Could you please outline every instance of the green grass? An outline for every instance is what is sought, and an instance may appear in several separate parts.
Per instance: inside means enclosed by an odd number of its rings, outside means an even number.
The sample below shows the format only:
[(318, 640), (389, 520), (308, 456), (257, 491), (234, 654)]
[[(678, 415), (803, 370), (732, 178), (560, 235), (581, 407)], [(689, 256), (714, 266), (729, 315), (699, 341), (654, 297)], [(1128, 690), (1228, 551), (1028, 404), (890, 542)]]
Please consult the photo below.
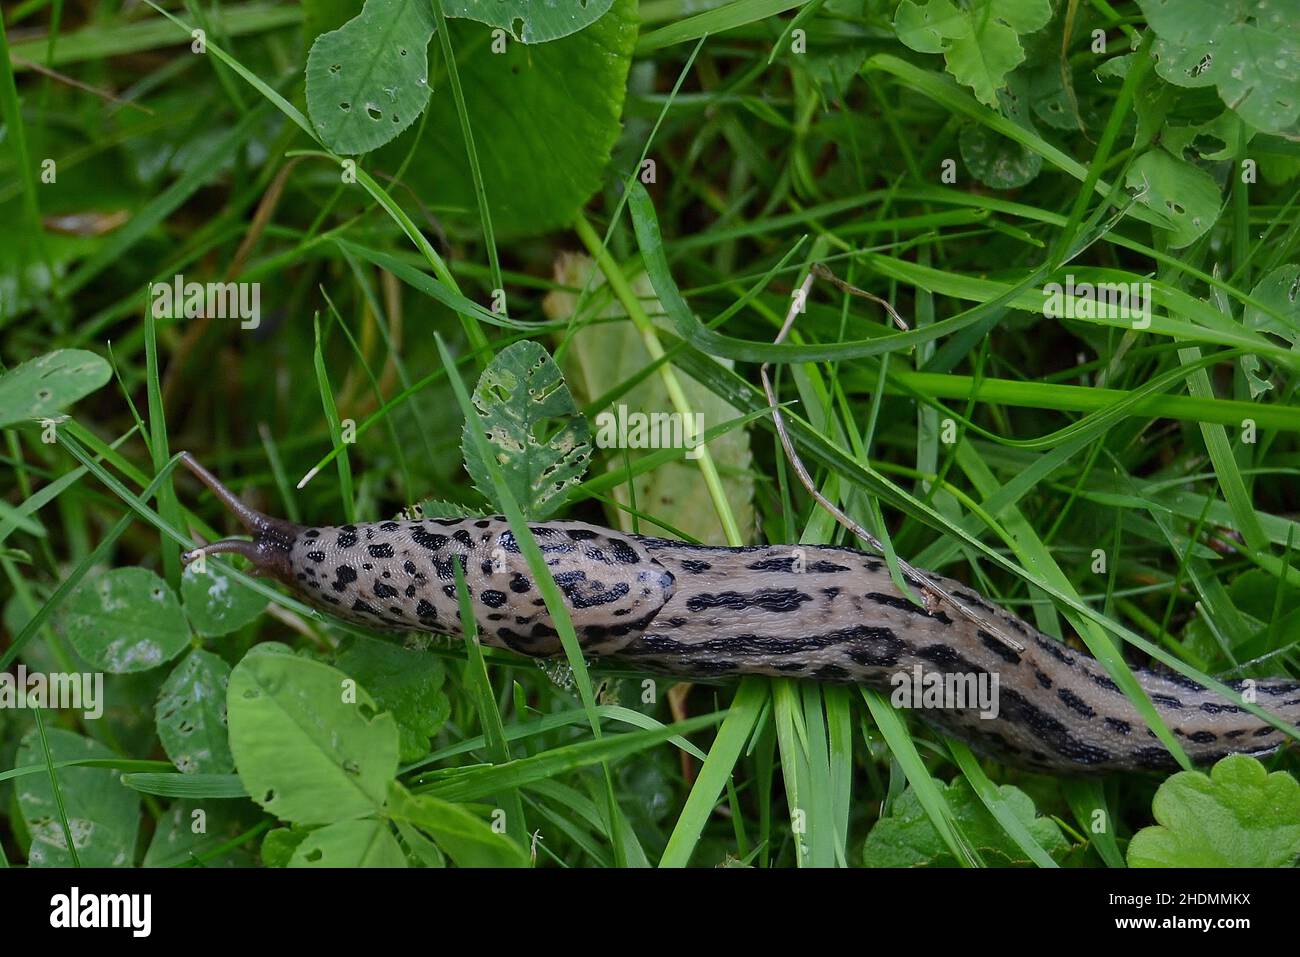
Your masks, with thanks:
[[(575, 60), (540, 143), (509, 97), (482, 90), (483, 35), (438, 11), (428, 81), (453, 122), (419, 121), (402, 140), (349, 163), (323, 140), (304, 101), (305, 21), (297, 3), (221, 3), (206, 11), (207, 54), (189, 52), (192, 7), (103, 5), (91, 20), (60, 4), (23, 3), (0, 24), (0, 222), (0, 353), (5, 371), (56, 348), (88, 348), (112, 361), (112, 383), (70, 405), (52, 444), (33, 423), (6, 430), (0, 491), (0, 668), (81, 670), (60, 612), (71, 593), (111, 569), (143, 565), (176, 589), (183, 547), (237, 530), (175, 463), (187, 448), (259, 509), (313, 524), (386, 519), (424, 499), (505, 512), (556, 620), (565, 658), (545, 668), (477, 641), (415, 643), (440, 668), (448, 718), (396, 774), (407, 790), (462, 805), (487, 822), (502, 808), (506, 835), (544, 866), (860, 866), (871, 830), (914, 795), (942, 853), (958, 865), (1123, 866), (1129, 838), (1150, 823), (1155, 777), (1065, 780), (1004, 767), (931, 730), (874, 691), (758, 678), (678, 689), (586, 659), (527, 520), (478, 429), (495, 497), (487, 503), (462, 469), (461, 432), (475, 378), (511, 342), (536, 338), (556, 356), (587, 417), (629, 400), (687, 413), (710, 401), (706, 454), (684, 462), (680, 450), (599, 450), (560, 515), (715, 543), (855, 543), (805, 494), (784, 457), (758, 379), (758, 363), (773, 363), (787, 426), (819, 490), (909, 562), (959, 579), (1102, 662), (1175, 756), (1182, 752), (1131, 673), (1157, 662), (1226, 692), (1225, 678), (1300, 675), (1300, 307), (1262, 281), (1300, 258), (1300, 160), (1292, 130), (1243, 133), (1212, 88), (1177, 88), (1158, 72), (1139, 3), (1082, 2), (1063, 62), (1061, 8), (1044, 29), (1019, 37), (1027, 57), (997, 109), (898, 38), (892, 0), (645, 0), (611, 154), (560, 227), (519, 228), (516, 212), (562, 194), (581, 173), (546, 165), (585, 105)], [(32, 835), (18, 796), (47, 781), (66, 835), (69, 770), (130, 771), (121, 786), (145, 797), (130, 862), (140, 864), (174, 799), (223, 797), (250, 817), (196, 850), (191, 865), (252, 854), (286, 827), (254, 807), (229, 769), (174, 775), (151, 721), (159, 686), (176, 662), (106, 680), (107, 716), (0, 709), (0, 861), (26, 862)], [(269, 601), (269, 610), (226, 634), (191, 641), (234, 666), (253, 646), (276, 641), (329, 664), (360, 636), (235, 563), (233, 580)], [(261, 324), (152, 316), (147, 284), (174, 277), (261, 283)], [(1170, 147), (1185, 196), (1205, 177), (1218, 194), (1203, 233), (1175, 248), (1163, 213), (1126, 187), (1144, 154)], [(1152, 320), (1044, 318), (1043, 286), (1070, 273), (1086, 281), (1151, 283)], [(812, 264), (890, 301), (910, 326), (820, 280), (786, 342), (772, 341)], [(984, 134), (1039, 173), (1010, 190), (979, 182), (969, 144)], [(1058, 825), (1070, 850), (1054, 854), (1012, 809), (1011, 784)], [(1000, 838), (991, 852), (952, 801), (951, 782), (965, 780)], [(101, 740), (117, 758), (70, 760), (54, 752), (51, 727)], [(502, 55), (499, 81), (543, 67), (544, 49)], [(645, 360), (630, 371), (593, 336), (614, 330)], [(430, 855), (415, 820), (397, 828), (412, 861)], [(133, 104), (129, 108), (30, 67), (35, 62)], [(1294, 749), (1264, 760), (1270, 770), (1300, 773)], [(1131, 54), (1123, 75), (1094, 76), (1103, 59)], [(92, 224), (75, 236), (53, 227), (56, 215)], [(1105, 31), (1111, 53), (1090, 52), (1092, 29)], [(57, 183), (40, 180), (44, 158), (57, 160)], [(23, 741), (39, 763), (17, 763)]]

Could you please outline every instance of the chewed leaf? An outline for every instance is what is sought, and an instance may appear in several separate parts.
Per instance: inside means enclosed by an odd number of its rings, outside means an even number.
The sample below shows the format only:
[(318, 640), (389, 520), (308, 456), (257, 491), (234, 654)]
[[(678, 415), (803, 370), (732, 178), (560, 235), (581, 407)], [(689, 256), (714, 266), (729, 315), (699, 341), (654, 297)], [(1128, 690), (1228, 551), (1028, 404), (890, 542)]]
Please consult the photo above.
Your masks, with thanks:
[(348, 868), (377, 867), (382, 868), (404, 868), (407, 863), (400, 846), (385, 822), (377, 820), (352, 820), (338, 822), (309, 833), (294, 851), (289, 862), (289, 867)]
[[(14, 798), (31, 840), (28, 862), (32, 867), (71, 867), (74, 861), (66, 840), (70, 834), (81, 867), (129, 867), (133, 864), (139, 824), (139, 795), (122, 784), (120, 772), (109, 768), (72, 766), (57, 770), (63, 806), (61, 810), (47, 773), (28, 775), (15, 782)], [(112, 759), (118, 756), (100, 742), (55, 727), (45, 731), (52, 762), (91, 759)], [(39, 733), (34, 729), (24, 737), (13, 761), (18, 766), (46, 763)], [(65, 833), (60, 811), (67, 816), (68, 829)]]
[(1156, 147), (1145, 153), (1134, 162), (1127, 175), (1126, 183), (1140, 202), (1165, 218), (1171, 225), (1171, 234), (1168, 241), (1171, 248), (1178, 249), (1188, 246), (1212, 227), (1220, 215), (1222, 200), (1220, 189), (1211, 176), (1203, 170)]
[(1275, 134), (1293, 126), (1300, 117), (1300, 8), (1288, 0), (1138, 0), (1141, 9), (1158, 40), (1154, 48), (1157, 73), (1168, 82), (1183, 87), (1215, 86), (1222, 101), (1250, 125)]
[(361, 13), (336, 30), (318, 36), (310, 51), (306, 68), (306, 97), (311, 121), (324, 142), (339, 154), (359, 154), (373, 150), (396, 137), (414, 122), (428, 104), (429, 94), (427, 47), (436, 27), (428, 0), (367, 0)]
[(565, 37), (582, 29), (603, 16), (613, 5), (614, 0), (482, 0), (441, 0), (444, 13), (448, 17), (469, 19), (507, 30), (515, 39), (525, 43), (541, 43)]
[(221, 657), (196, 648), (174, 669), (161, 687), (155, 710), (155, 722), (159, 737), (168, 756), (182, 773), (229, 773), (235, 769), (228, 742), (226, 707), (226, 693), (231, 669)]
[(416, 521), (428, 518), (449, 518), (482, 517), (487, 514), (481, 510), (449, 501), (431, 498), (426, 498), (409, 505), (402, 509), (397, 518), (401, 521)]
[(148, 569), (137, 567), (122, 567), (82, 582), (69, 597), (59, 613), (59, 626), (78, 652), (95, 668), (115, 674), (145, 671), (174, 658), (188, 645), (190, 629), (175, 593), (165, 581)]
[(972, 29), (969, 15), (949, 0), (931, 0), (923, 6), (909, 0), (902, 0), (895, 13), (894, 27), (901, 42), (918, 52), (929, 53), (942, 53), (946, 46), (946, 41), (968, 36)]
[(94, 353), (83, 350), (68, 349), (54, 351), (24, 363), (0, 376), (0, 427), (45, 418), (103, 386), (111, 376), (110, 366), (104, 359)]
[[(502, 350), (480, 377), (472, 400), (508, 486), (529, 518), (543, 518), (560, 505), (565, 491), (584, 474), (591, 454), (589, 425), (577, 409), (559, 368), (541, 344), (525, 339)], [(478, 488), (491, 501), (493, 497), (491, 476), (466, 430), (461, 441), (466, 468)]]
[(227, 570), (215, 563), (191, 563), (182, 574), (181, 593), (185, 609), (197, 633), (207, 637), (220, 636), (236, 631), (255, 619), (261, 614), (267, 603), (265, 598), (235, 580)]
[(392, 714), (378, 714), (374, 699), (345, 674), (322, 663), (278, 651), (251, 650), (232, 671), (227, 690), (229, 741), (239, 776), (248, 794), (263, 808), (283, 820), (306, 824), (323, 824), (373, 815), (383, 805), (387, 785), (396, 773), (398, 762), (398, 731)]

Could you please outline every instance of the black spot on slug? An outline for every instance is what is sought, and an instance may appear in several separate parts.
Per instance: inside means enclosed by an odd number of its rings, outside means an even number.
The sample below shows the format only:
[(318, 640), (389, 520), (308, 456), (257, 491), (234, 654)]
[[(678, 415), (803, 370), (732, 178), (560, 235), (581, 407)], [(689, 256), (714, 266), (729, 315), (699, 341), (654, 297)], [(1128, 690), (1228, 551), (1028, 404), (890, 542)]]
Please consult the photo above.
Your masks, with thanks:
[(1058, 689), (1058, 696), (1062, 702), (1074, 711), (1084, 717), (1091, 718), (1096, 716), (1096, 711), (1080, 698), (1068, 689), (1063, 687)]
[(615, 538), (610, 540), (610, 549), (615, 559), (622, 564), (637, 564), (641, 559), (639, 554), (627, 542), (620, 539)]
[(766, 611), (782, 613), (796, 611), (802, 603), (812, 600), (810, 595), (796, 588), (772, 588), (744, 593), (730, 591), (718, 593), (704, 593), (693, 596), (687, 601), (687, 609), (694, 613), (713, 608), (728, 608), (734, 610), (742, 610), (753, 607), (761, 608)]
[(978, 629), (977, 634), (984, 646), (1004, 661), (1010, 664), (1020, 664), (1021, 656), (1013, 649), (1007, 646), (995, 636), (982, 629)]
[(411, 529), (411, 538), (418, 545), (430, 551), (437, 551), (442, 549), (449, 540), (447, 536), (437, 533), (431, 533), (418, 525)]

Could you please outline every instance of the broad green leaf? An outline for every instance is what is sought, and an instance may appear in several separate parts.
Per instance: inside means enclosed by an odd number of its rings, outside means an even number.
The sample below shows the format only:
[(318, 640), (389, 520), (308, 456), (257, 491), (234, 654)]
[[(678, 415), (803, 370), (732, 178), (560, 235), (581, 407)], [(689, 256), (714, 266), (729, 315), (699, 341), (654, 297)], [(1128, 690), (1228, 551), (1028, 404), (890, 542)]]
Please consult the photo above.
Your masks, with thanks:
[(966, 10), (959, 9), (949, 0), (929, 0), (923, 5), (903, 0), (896, 12), (894, 26), (900, 41), (912, 49), (925, 53), (943, 53), (949, 71), (958, 82), (971, 88), (977, 99), (991, 107), (997, 108), (997, 92), (1004, 87), (1009, 73), (1026, 58), (1019, 37), (1043, 28), (1051, 18), (1052, 10), (1049, 0), (971, 0)]
[(190, 629), (175, 594), (163, 579), (147, 568), (123, 567), (86, 580), (70, 595), (58, 613), (59, 629), (93, 668), (116, 674), (149, 670), (175, 657), (190, 643)]
[(1300, 7), (1291, 0), (1139, 0), (1139, 6), (1158, 39), (1153, 49), (1157, 73), (1167, 81), (1181, 87), (1215, 86), (1223, 102), (1253, 127), (1276, 134), (1293, 127), (1300, 118)]
[(441, 0), (444, 15), (453, 18), (465, 18), (507, 30), (515, 39), (527, 44), (541, 43), (565, 37), (583, 29), (603, 16), (613, 5), (614, 0), (487, 0)]
[[(532, 340), (522, 340), (499, 352), (482, 374), (471, 398), (485, 428), (485, 436), (507, 483), (528, 518), (544, 518), (563, 503), (566, 490), (584, 474), (591, 454), (588, 424), (576, 406), (559, 369), (543, 345)], [(490, 475), (466, 424), (462, 436), (462, 450), (466, 468), (479, 491), (491, 501), (496, 501)]]
[(167, 755), (182, 773), (229, 773), (235, 769), (228, 742), (226, 700), (230, 668), (222, 658), (196, 648), (177, 665), (162, 686), (155, 709), (157, 731)]
[[(1033, 180), (1041, 170), (1043, 162), (1042, 156), (1023, 145), (999, 134), (981, 123), (968, 123), (962, 127), (959, 137), (959, 147), (964, 163), (982, 183), (996, 189), (1013, 189), (1021, 187)], [(1029, 90), (1024, 82), (1012, 77), (1006, 90), (999, 91), (998, 98), (1002, 111), (1009, 119), (1034, 133), (1033, 125), (1026, 114), (1026, 101), (1029, 97)]]
[(904, 0), (897, 7), (893, 25), (900, 41), (917, 52), (936, 54), (944, 52), (948, 41), (969, 36), (972, 29), (969, 13), (955, 6), (950, 0), (930, 0), (922, 6), (910, 0)]
[(51, 352), (23, 363), (0, 376), (0, 427), (48, 418), (104, 385), (112, 374), (108, 363), (95, 353), (74, 349), (64, 349)]
[(497, 832), (487, 823), (464, 807), (429, 795), (413, 795), (394, 781), (390, 789), (388, 812), (394, 819), (412, 824), (430, 837), (460, 867), (528, 867), (528, 854), (505, 834)]
[[(913, 789), (907, 788), (895, 803), (890, 814), (877, 822), (868, 835), (863, 851), (864, 863), (870, 867), (957, 866), (956, 860), (925, 812)], [(946, 802), (961, 830), (986, 863), (997, 866), (1026, 866), (1031, 862), (1014, 841), (1007, 835), (963, 777), (941, 787)], [(1023, 822), (1033, 839), (1055, 859), (1060, 860), (1070, 847), (1054, 820), (1037, 815), (1032, 799), (1013, 785), (1001, 785), (996, 791), (1016, 818)]]
[[(538, 234), (570, 226), (574, 216), (602, 185), (611, 150), (620, 133), (628, 72), (637, 31), (635, 0), (616, 0), (608, 13), (579, 33), (551, 42), (532, 45), (509, 43), (504, 54), (491, 53), (489, 32), (481, 25), (461, 20), (448, 24), (496, 239)], [(407, 184), (442, 216), (477, 230), (478, 218), (473, 181), (454, 99), (447, 95), (432, 98), (425, 130), (405, 177)], [(414, 130), (381, 151), (375, 159), (383, 168), (397, 169), (413, 146)]]
[(309, 117), (322, 140), (333, 151), (344, 154), (364, 154), (395, 138), (415, 121), (430, 100), (427, 46), (437, 26), (428, 0), (367, 0), (361, 13), (339, 28), (319, 36), (312, 45), (306, 65), (306, 93)]
[(1159, 148), (1154, 148), (1140, 156), (1129, 169), (1125, 184), (1140, 195), (1139, 202), (1169, 220), (1171, 230), (1168, 241), (1170, 248), (1179, 249), (1188, 246), (1212, 227), (1220, 215), (1222, 200), (1221, 191), (1212, 177), (1203, 170)]
[[(128, 867), (133, 866), (139, 821), (139, 796), (121, 784), (121, 773), (110, 768), (62, 767), (56, 771), (73, 844), (82, 867)], [(30, 836), (29, 865), (41, 867), (68, 867), (73, 865), (48, 773), (26, 775), (15, 783), (16, 802)], [(45, 731), (52, 762), (86, 759), (112, 759), (117, 756), (104, 745), (66, 730), (51, 728)], [(23, 739), (16, 756), (16, 766), (45, 764), (39, 734), (33, 729)]]
[(185, 567), (181, 582), (181, 594), (184, 607), (195, 632), (206, 637), (222, 636), (238, 630), (257, 618), (266, 607), (268, 600), (235, 580), (226, 569), (216, 563), (204, 562), (204, 570), (199, 570), (200, 563), (195, 562)]
[(325, 664), (285, 653), (250, 653), (232, 670), (227, 697), (230, 745), (240, 778), (255, 801), (282, 820), (308, 824), (327, 823), (371, 815), (383, 805), (388, 784), (398, 769), (398, 739), (396, 723), (390, 714), (377, 714), (372, 696), (341, 672)]
[[(1293, 263), (1276, 267), (1255, 284), (1250, 297), (1283, 317), (1280, 321), (1265, 310), (1249, 304), (1245, 307), (1244, 322), (1247, 328), (1271, 332), (1290, 341), (1295, 349), (1300, 350), (1300, 266)], [(1253, 400), (1274, 387), (1265, 372), (1263, 363), (1257, 355), (1247, 353), (1240, 357), (1239, 361)]]
[(1245, 325), (1250, 329), (1270, 332), (1289, 340), (1295, 348), (1300, 349), (1300, 265), (1291, 263), (1276, 267), (1259, 280), (1251, 291), (1251, 297), (1284, 318), (1280, 321), (1263, 310), (1251, 305), (1246, 306), (1244, 316)]
[(1131, 867), (1293, 867), (1300, 852), (1300, 782), (1282, 770), (1269, 774), (1259, 760), (1243, 755), (1232, 755), (1215, 764), (1209, 775), (1198, 771), (1179, 772), (1164, 780), (1151, 803), (1157, 825), (1141, 829), (1128, 845), (1127, 860)]
[(1037, 176), (1042, 166), (1042, 158), (1022, 146), (991, 131), (982, 125), (970, 124), (962, 128), (959, 138), (960, 151), (964, 162), (977, 179), (994, 189), (1015, 189), (1027, 184)]
[(241, 836), (255, 826), (261, 815), (260, 810), (250, 801), (213, 800), (209, 801), (177, 800), (161, 817), (143, 862), (144, 867), (173, 867), (183, 865), (194, 865), (206, 867), (249, 867), (255, 864), (254, 846), (251, 841), (216, 853), (217, 849)]
[(263, 840), (260, 850), (263, 865), (267, 867), (288, 867), (295, 851), (312, 831), (310, 829), (297, 827), (287, 828), (282, 827), (271, 829)]
[(290, 867), (347, 868), (379, 867), (388, 868), (403, 868), (407, 866), (406, 858), (385, 822), (371, 819), (338, 822), (308, 833), (294, 851), (289, 863)]
[[(565, 377), (583, 403), (595, 400), (643, 372), (652, 359), (641, 335), (616, 300), (598, 318), (618, 320), (586, 323), (571, 335), (564, 362)], [(633, 479), (632, 495), (625, 481), (612, 490), (618, 502), (636, 507), (709, 544), (727, 544), (713, 502), (701, 480), (698, 462), (680, 459), (663, 464)], [(749, 432), (741, 427), (711, 441), (707, 446), (723, 477), (723, 486), (743, 536), (751, 535), (755, 525), (752, 459)], [(616, 471), (654, 450), (605, 446), (601, 439), (617, 421), (620, 404), (629, 412), (650, 413), (675, 412), (663, 380), (656, 372), (616, 399), (614, 407), (600, 410), (596, 424), (597, 444), (605, 447), (609, 470)], [(675, 371), (692, 413), (700, 413), (704, 430), (740, 416), (734, 407), (684, 372)], [(583, 289), (592, 279), (592, 262), (586, 255), (563, 256), (556, 267), (558, 282), (570, 289)], [(633, 289), (649, 316), (657, 316), (656, 325), (672, 331), (648, 277), (644, 273), (633, 282)], [(575, 294), (560, 288), (547, 296), (544, 306), (550, 318), (568, 320), (573, 316)], [(633, 516), (619, 509), (616, 520), (623, 531), (633, 531)], [(731, 360), (718, 360), (730, 369)]]
[(431, 654), (376, 640), (358, 639), (336, 659), (337, 667), (352, 677), (373, 696), (379, 708), (392, 714), (398, 725), (400, 761), (412, 762), (428, 753), (430, 739), (447, 719), (450, 711), (450, 700), (441, 689), (446, 671), (440, 659)]

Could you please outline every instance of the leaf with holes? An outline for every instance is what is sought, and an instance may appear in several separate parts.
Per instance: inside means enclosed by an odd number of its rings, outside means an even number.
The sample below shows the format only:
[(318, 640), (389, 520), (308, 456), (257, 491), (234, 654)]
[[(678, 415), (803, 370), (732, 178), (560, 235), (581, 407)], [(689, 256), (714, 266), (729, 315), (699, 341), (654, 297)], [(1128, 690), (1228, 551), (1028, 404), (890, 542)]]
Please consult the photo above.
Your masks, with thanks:
[(309, 833), (295, 849), (289, 862), (289, 867), (334, 868), (404, 868), (408, 865), (400, 846), (392, 834), (386, 822), (375, 820), (352, 820), (335, 823)]
[(168, 756), (182, 773), (229, 773), (235, 769), (228, 742), (226, 699), (230, 668), (222, 658), (195, 648), (171, 673), (161, 687), (155, 709), (155, 721), (159, 737)]
[(336, 153), (363, 154), (393, 139), (414, 122), (429, 102), (427, 45), (437, 27), (427, 0), (367, 0), (361, 13), (336, 30), (320, 35), (312, 45), (306, 67), (306, 93), (309, 116), (321, 139)]
[(1175, 157), (1162, 149), (1155, 148), (1140, 156), (1130, 167), (1125, 184), (1137, 194), (1139, 202), (1167, 220), (1171, 231), (1168, 241), (1170, 248), (1179, 249), (1188, 246), (1212, 227), (1219, 217), (1222, 205), (1221, 191), (1212, 177), (1202, 169)]
[(453, 18), (465, 18), (507, 30), (516, 40), (528, 44), (542, 43), (569, 36), (596, 21), (610, 9), (615, 0), (567, 0), (557, 3), (552, 0), (441, 0), (445, 16)]
[[(501, 350), (481, 376), (471, 398), (508, 486), (529, 518), (542, 519), (563, 504), (565, 491), (582, 477), (591, 455), (589, 423), (578, 410), (558, 366), (540, 343), (525, 339)], [(494, 497), (491, 477), (468, 431), (468, 421), (462, 435), (462, 450), (466, 468), (478, 489), (491, 501)]]
[(94, 353), (82, 350), (68, 349), (55, 351), (25, 362), (0, 376), (0, 428), (21, 422), (45, 419), (103, 386), (111, 376), (110, 364)]
[(280, 819), (305, 824), (322, 824), (372, 815), (383, 806), (388, 786), (398, 767), (398, 736), (396, 723), (390, 714), (377, 714), (373, 698), (344, 673), (322, 663), (284, 653), (248, 653), (231, 673), (227, 696), (230, 745), (241, 782), (256, 802)]
[(950, 41), (968, 36), (972, 29), (969, 15), (949, 0), (931, 0), (923, 5), (908, 0), (904, 0), (897, 6), (893, 25), (900, 41), (917, 52), (935, 54), (944, 52)]
[(904, 0), (895, 12), (894, 27), (900, 41), (918, 52), (944, 54), (948, 70), (957, 81), (971, 88), (979, 101), (993, 108), (998, 107), (997, 92), (1005, 86), (1007, 75), (1026, 58), (1019, 37), (1042, 29), (1051, 19), (1052, 12), (1049, 0), (971, 0), (967, 10), (959, 9), (949, 0), (929, 0), (923, 5)]
[(178, 599), (165, 581), (149, 569), (125, 566), (81, 582), (59, 611), (58, 628), (94, 668), (116, 674), (149, 670), (174, 658), (188, 645), (191, 633)]
[(1300, 853), (1300, 783), (1284, 771), (1269, 773), (1258, 760), (1244, 755), (1231, 755), (1215, 764), (1209, 775), (1198, 771), (1178, 772), (1162, 782), (1151, 804), (1157, 825), (1141, 829), (1131, 840), (1126, 856), (1131, 867), (1292, 867)]
[[(133, 865), (139, 824), (139, 795), (122, 784), (120, 772), (113, 769), (75, 766), (58, 769), (57, 775), (72, 843), (82, 867), (128, 867)], [(17, 806), (31, 839), (28, 861), (32, 867), (70, 867), (73, 863), (48, 773), (22, 776), (15, 784)], [(103, 744), (62, 729), (47, 728), (46, 735), (52, 762), (89, 759), (110, 759), (118, 757)], [(24, 737), (14, 760), (15, 766), (44, 765), (45, 759), (39, 734), (34, 729)]]
[(181, 594), (185, 610), (196, 632), (204, 637), (216, 637), (234, 632), (257, 618), (268, 604), (265, 598), (235, 580), (228, 570), (215, 563), (204, 562), (202, 571), (198, 562), (187, 565), (182, 575)]
[(1253, 127), (1276, 134), (1295, 126), (1300, 117), (1300, 7), (1292, 0), (1139, 0), (1139, 5), (1158, 39), (1153, 49), (1157, 73), (1168, 82), (1181, 87), (1215, 86), (1222, 101)]

